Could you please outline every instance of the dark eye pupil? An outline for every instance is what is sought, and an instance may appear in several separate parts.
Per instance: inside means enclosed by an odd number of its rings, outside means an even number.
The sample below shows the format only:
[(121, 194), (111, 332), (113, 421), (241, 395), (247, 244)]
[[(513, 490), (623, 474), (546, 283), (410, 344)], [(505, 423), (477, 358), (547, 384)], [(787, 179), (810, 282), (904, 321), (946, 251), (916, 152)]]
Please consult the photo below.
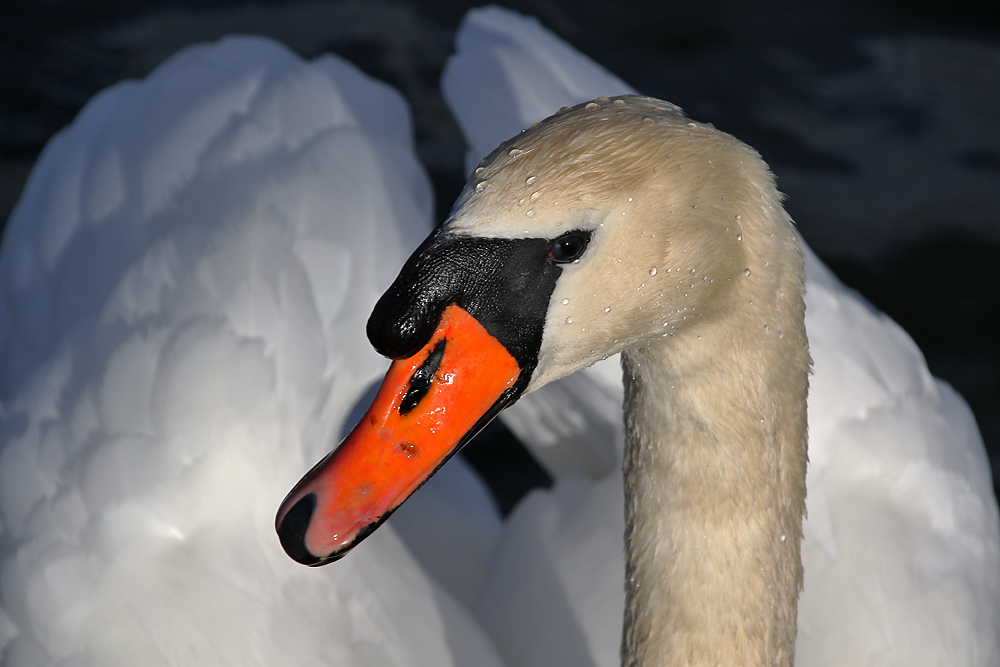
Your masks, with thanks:
[(570, 262), (578, 259), (586, 248), (590, 236), (578, 233), (573, 233), (561, 237), (554, 242), (550, 250), (548, 257), (557, 262)]

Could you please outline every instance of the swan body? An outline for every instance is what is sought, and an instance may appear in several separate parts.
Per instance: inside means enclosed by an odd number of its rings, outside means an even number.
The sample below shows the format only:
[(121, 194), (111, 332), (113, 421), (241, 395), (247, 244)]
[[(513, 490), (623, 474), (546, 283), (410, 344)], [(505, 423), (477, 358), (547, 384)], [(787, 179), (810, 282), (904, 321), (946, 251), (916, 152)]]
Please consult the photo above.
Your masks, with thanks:
[[(335, 440), (352, 405), (385, 366), (363, 338), (364, 320), (398, 266), (430, 227), (431, 196), (427, 179), (413, 154), (408, 115), (400, 95), (332, 56), (306, 63), (272, 41), (241, 38), (185, 50), (142, 81), (121, 83), (98, 96), (47, 146), (6, 229), (0, 262), (0, 373), (3, 389), (0, 459), (0, 662), (7, 667), (46, 665), (501, 665), (495, 649), (470, 612), (422, 566), (392, 527), (373, 544), (371, 556), (322, 573), (305, 570), (283, 555), (270, 526), (274, 507), (305, 465)], [(413, 514), (398, 517), (406, 531), (465, 546), (460, 557), (439, 549), (436, 556), (465, 590), (481, 576), (500, 522), (480, 482), (460, 464)], [(447, 524), (427, 515), (446, 505)], [(463, 502), (445, 502), (461, 490)]]

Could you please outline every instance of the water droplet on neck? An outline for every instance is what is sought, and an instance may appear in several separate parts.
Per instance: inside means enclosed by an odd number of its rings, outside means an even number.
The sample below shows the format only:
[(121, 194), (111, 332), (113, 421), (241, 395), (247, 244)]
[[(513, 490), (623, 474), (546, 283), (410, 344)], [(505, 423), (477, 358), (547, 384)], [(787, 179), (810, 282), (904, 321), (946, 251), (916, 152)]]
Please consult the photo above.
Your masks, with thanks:
[(511, 157), (515, 157), (524, 151), (518, 148), (513, 148), (509, 150), (508, 155)]
[(537, 180), (537, 176), (532, 175), (527, 178), (525, 182), (525, 185), (529, 185), (529, 186), (535, 182)]
[(743, 240), (743, 236), (742, 233), (738, 233), (736, 237), (736, 238), (738, 241), (742, 241)]
[(529, 201), (533, 202), (537, 201), (540, 197), (542, 192), (538, 191), (534, 191), (531, 195), (530, 194)]
[(475, 192), (480, 193), (486, 189), (487, 185), (487, 181), (484, 180), (477, 183), (475, 187)]
[(591, 102), (587, 104), (586, 103), (585, 108), (587, 110), (593, 110), (598, 108), (600, 106), (595, 102)]
[(570, 303), (570, 299), (569, 298), (565, 298), (561, 300), (562, 305), (567, 305)]
[(611, 307), (609, 306), (604, 309), (604, 312), (607, 313), (611, 311)]
[(566, 324), (572, 324), (573, 322), (573, 318), (571, 317), (567, 317), (565, 321)]
[(645, 124), (652, 124), (653, 122), (652, 118), (646, 117), (641, 121)]
[(751, 274), (751, 270), (748, 268), (746, 268), (744, 272), (745, 277), (746, 276), (750, 276)]
[(530, 218), (533, 218), (535, 215), (535, 211), (532, 209), (530, 209), (526, 211), (525, 215)]
[(651, 267), (648, 272), (650, 276), (655, 276), (657, 273), (657, 268), (655, 267)]

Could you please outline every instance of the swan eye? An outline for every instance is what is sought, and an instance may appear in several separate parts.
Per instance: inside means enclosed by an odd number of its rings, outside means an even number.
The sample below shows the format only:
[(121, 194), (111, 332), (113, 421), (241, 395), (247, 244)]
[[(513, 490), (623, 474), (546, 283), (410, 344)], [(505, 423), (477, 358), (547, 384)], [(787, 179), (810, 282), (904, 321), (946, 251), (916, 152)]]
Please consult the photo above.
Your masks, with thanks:
[(558, 263), (565, 263), (577, 260), (583, 253), (586, 249), (590, 239), (590, 234), (585, 232), (572, 232), (558, 238), (553, 244), (548, 254), (548, 258)]

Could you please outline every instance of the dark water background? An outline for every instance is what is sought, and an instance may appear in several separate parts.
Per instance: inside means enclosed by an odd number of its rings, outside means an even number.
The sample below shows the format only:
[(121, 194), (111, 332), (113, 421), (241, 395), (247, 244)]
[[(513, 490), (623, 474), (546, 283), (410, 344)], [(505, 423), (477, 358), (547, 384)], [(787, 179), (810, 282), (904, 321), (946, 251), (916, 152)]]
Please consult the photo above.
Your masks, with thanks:
[[(1000, 3), (882, 2), (655, 2), (538, 0), (505, 2), (506, 6), (538, 17), (549, 29), (644, 93), (667, 99), (757, 148), (776, 172), (790, 211), (806, 239), (839, 276), (906, 329), (925, 353), (931, 372), (951, 383), (972, 406), (990, 454), (995, 480), (1000, 478), (1000, 199), (960, 187), (966, 179), (993, 179), (1000, 194)], [(54, 0), (29, 2), (4, 0), (0, 8), (0, 221), (5, 221), (41, 148), (96, 92), (125, 78), (143, 76), (184, 45), (236, 33), (269, 35), (308, 58), (333, 51), (402, 91), (414, 111), (418, 151), (434, 181), (439, 215), (445, 215), (464, 181), (462, 138), (440, 95), (439, 80), (461, 18), (473, 3), (457, 1), (369, 0), (282, 3)], [(508, 507), (529, 486), (545, 482), (545, 476), (499, 424), (480, 436), (468, 453), (498, 490), (501, 505)], [(847, 197), (887, 178), (890, 183), (881, 194), (891, 210), (892, 198), (918, 190), (930, 193), (912, 233), (880, 232), (871, 222), (859, 228)], [(934, 140), (924, 155), (903, 152), (899, 162), (880, 160), (880, 174), (872, 174), (861, 151), (818, 149), (799, 128), (878, 129), (869, 151), (902, 146), (920, 147), (944, 125), (955, 128), (960, 141)], [(900, 79), (885, 78), (885, 62), (873, 57), (872, 44), (887, 45), (889, 62), (899, 60)], [(828, 183), (822, 194), (800, 183)]]

